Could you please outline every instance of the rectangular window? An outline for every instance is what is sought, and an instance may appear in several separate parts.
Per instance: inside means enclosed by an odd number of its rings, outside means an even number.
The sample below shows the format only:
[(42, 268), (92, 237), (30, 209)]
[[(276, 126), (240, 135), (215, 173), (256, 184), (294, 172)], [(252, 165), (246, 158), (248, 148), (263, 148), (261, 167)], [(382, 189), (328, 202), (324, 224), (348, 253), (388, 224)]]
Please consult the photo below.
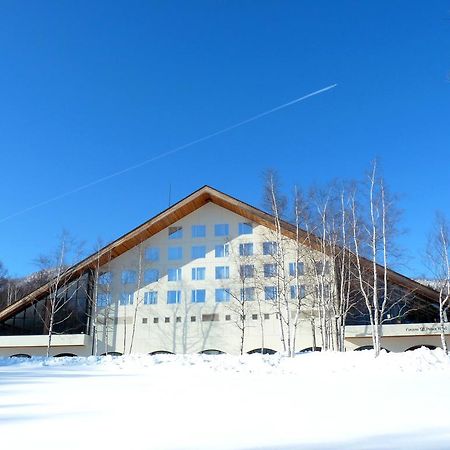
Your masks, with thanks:
[(150, 283), (157, 282), (159, 278), (159, 270), (157, 269), (146, 269), (144, 272), (144, 282), (146, 283)]
[(215, 288), (215, 298), (216, 302), (228, 302), (230, 299), (230, 293), (228, 289), (221, 288), (217, 288), (216, 290)]
[(97, 306), (100, 308), (106, 307), (110, 305), (111, 303), (111, 294), (109, 293), (98, 293), (97, 298)]
[(277, 243), (272, 241), (268, 241), (270, 242), (263, 242), (263, 255), (275, 255), (277, 252)]
[(191, 255), (192, 259), (205, 258), (206, 254), (206, 246), (193, 246), (191, 250)]
[(145, 250), (145, 259), (148, 261), (158, 261), (160, 258), (160, 253), (159, 248), (155, 247), (147, 247)]
[(169, 268), (168, 271), (168, 281), (179, 281), (182, 279), (182, 275), (181, 268)]
[(217, 314), (203, 314), (202, 317), (202, 321), (219, 321), (219, 315)]
[(205, 267), (194, 267), (196, 268), (192, 268), (192, 280), (205, 280), (205, 274), (206, 270)]
[(181, 301), (181, 291), (179, 290), (170, 290), (168, 291), (167, 292), (167, 304), (179, 304)]
[(230, 321), (231, 319), (231, 315), (225, 315), (225, 319), (226, 321)]
[(264, 313), (264, 320), (269, 320), (270, 317), (268, 313)]
[(240, 244), (239, 245), (239, 255), (242, 256), (252, 256), (253, 254), (253, 243), (242, 243)]
[(166, 323), (170, 323), (170, 317), (165, 317), (164, 323), (165, 322)]
[(133, 293), (126, 292), (122, 292), (120, 295), (119, 300), (119, 304), (122, 306), (128, 305), (132, 305), (133, 303)]
[(238, 230), (238, 234), (240, 235), (244, 235), (253, 234), (253, 227), (252, 223), (246, 222), (244, 223), (239, 223)]
[(240, 268), (240, 275), (241, 279), (253, 278), (255, 270), (254, 265), (241, 265)]
[(214, 228), (214, 232), (215, 236), (229, 236), (229, 225), (227, 224), (215, 224)]
[(276, 286), (267, 286), (265, 287), (264, 288), (265, 300), (276, 300), (277, 298), (277, 290)]
[(179, 323), (181, 323), (182, 319), (180, 316), (177, 316), (176, 318), (176, 322)]
[(257, 320), (258, 319), (258, 315), (256, 314), (252, 314), (252, 320)]
[(157, 296), (158, 292), (156, 291), (149, 291), (144, 293), (144, 304), (147, 305), (153, 304), (157, 304)]
[(192, 295), (191, 297), (192, 303), (204, 303), (206, 299), (206, 290), (204, 289), (199, 289), (197, 290), (192, 290)]
[(128, 284), (135, 283), (136, 281), (136, 271), (132, 270), (126, 270), (121, 272), (121, 280), (122, 284)]
[(183, 230), (181, 226), (172, 226), (168, 228), (168, 238), (171, 239), (179, 239), (183, 237)]
[(277, 265), (275, 264), (264, 264), (263, 269), (264, 273), (264, 277), (268, 278), (269, 277), (273, 277), (277, 276)]
[(215, 279), (228, 279), (229, 277), (229, 267), (227, 266), (216, 266), (215, 269)]
[(196, 322), (196, 316), (191, 316), (190, 320), (192, 321), (190, 322)]
[(205, 237), (206, 235), (206, 226), (204, 225), (193, 225), (191, 229), (192, 237), (193, 238), (198, 238)]
[(221, 257), (228, 257), (229, 255), (229, 244), (227, 243), (223, 244), (217, 245), (215, 247), (215, 256), (216, 258)]
[(147, 324), (148, 323), (148, 319), (146, 318), (142, 318), (142, 324)]
[(153, 322), (154, 324), (158, 324), (159, 322), (159, 318), (155, 317), (154, 319), (153, 317)]
[(168, 259), (171, 260), (178, 260), (182, 259), (182, 247), (178, 247), (180, 246), (176, 247), (169, 247), (168, 250)]
[(295, 263), (296, 262), (293, 262), (289, 263), (289, 275), (292, 276), (304, 275), (304, 264), (303, 262), (299, 262)]
[(101, 285), (110, 285), (112, 282), (112, 272), (102, 272), (104, 273), (100, 273), (98, 277), (98, 284)]
[(321, 261), (315, 263), (316, 273), (319, 275), (328, 275), (330, 271), (330, 265), (329, 261), (326, 261), (325, 264)]
[(241, 288), (241, 300), (244, 301), (253, 301), (255, 298), (255, 288), (253, 287), (249, 287), (245, 288)]

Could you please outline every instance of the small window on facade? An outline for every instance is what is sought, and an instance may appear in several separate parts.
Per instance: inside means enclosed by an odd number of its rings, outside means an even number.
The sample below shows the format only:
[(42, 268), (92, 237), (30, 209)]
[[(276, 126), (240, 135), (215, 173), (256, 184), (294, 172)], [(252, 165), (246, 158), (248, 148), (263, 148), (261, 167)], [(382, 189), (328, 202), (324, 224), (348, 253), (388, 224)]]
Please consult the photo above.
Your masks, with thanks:
[(170, 323), (170, 317), (165, 317), (164, 322), (166, 323)]
[(200, 289), (196, 290), (192, 290), (192, 294), (191, 299), (192, 299), (192, 303), (204, 303), (206, 299), (206, 290), (204, 289)]
[(157, 282), (159, 278), (159, 270), (157, 269), (146, 269), (144, 272), (144, 282), (146, 283), (150, 283)]
[(122, 284), (128, 284), (135, 283), (136, 281), (136, 271), (132, 270), (126, 270), (121, 272), (121, 280)]
[(214, 228), (214, 232), (215, 236), (229, 236), (229, 225), (227, 224), (215, 224)]
[(182, 279), (182, 275), (181, 268), (169, 268), (168, 271), (168, 281), (179, 281)]
[(230, 293), (228, 289), (221, 288), (217, 288), (216, 290), (215, 288), (215, 298), (216, 302), (226, 302), (230, 300)]
[(306, 290), (304, 285), (300, 285), (299, 288), (299, 294), (297, 297), (297, 287), (298, 286), (294, 285), (290, 287), (290, 291), (291, 299), (301, 299), (305, 298), (305, 294)]
[(267, 286), (265, 287), (264, 288), (265, 300), (276, 300), (277, 298), (277, 290), (276, 286)]
[(215, 269), (215, 279), (228, 279), (229, 277), (229, 267), (227, 266), (216, 266)]
[(119, 300), (119, 305), (124, 306), (133, 304), (133, 293), (126, 292), (122, 292), (120, 295)]
[(244, 288), (241, 288), (241, 300), (244, 301), (253, 301), (255, 298), (255, 288), (253, 287), (248, 287)]
[(247, 256), (252, 256), (253, 254), (253, 243), (243, 243), (239, 244), (239, 254), (244, 257)]
[(170, 290), (168, 291), (167, 292), (167, 304), (179, 304), (181, 300), (181, 291), (179, 290)]
[(205, 280), (205, 274), (206, 270), (205, 267), (195, 267), (193, 268), (192, 269), (192, 280)]
[(181, 323), (181, 317), (179, 316), (176, 317), (176, 322), (179, 323)]
[(146, 318), (142, 318), (142, 322), (143, 324), (147, 324), (148, 323), (148, 319)]
[(160, 318), (157, 317), (153, 318), (153, 322), (154, 324), (158, 324), (159, 323), (159, 319)]
[(191, 255), (192, 259), (205, 258), (206, 254), (206, 246), (193, 246), (191, 250)]
[(145, 259), (148, 261), (158, 261), (160, 258), (160, 253), (159, 248), (155, 247), (149, 247), (145, 249)]
[(97, 296), (97, 305), (99, 308), (103, 308), (106, 307), (111, 304), (111, 294), (109, 293), (98, 293)]
[(229, 244), (227, 243), (223, 244), (217, 245), (215, 247), (215, 256), (216, 258), (223, 257), (228, 257), (229, 255)]
[(264, 273), (264, 277), (268, 278), (269, 277), (273, 277), (277, 276), (277, 265), (275, 264), (264, 264), (263, 269)]
[(263, 242), (263, 255), (275, 255), (277, 252), (277, 243), (273, 241), (268, 241), (270, 242)]
[(268, 313), (264, 313), (264, 320), (269, 320), (270, 319), (270, 315)]
[(247, 222), (243, 223), (239, 223), (238, 231), (239, 235), (244, 235), (253, 234), (253, 226), (251, 223)]
[(225, 315), (225, 319), (226, 321), (230, 321), (231, 319), (231, 315)]
[(299, 262), (295, 263), (296, 262), (293, 262), (289, 263), (289, 275), (292, 276), (304, 275), (304, 264), (303, 262)]
[(258, 319), (258, 315), (256, 314), (252, 314), (252, 320), (257, 320)]
[(193, 225), (191, 229), (192, 233), (192, 238), (202, 238), (206, 236), (206, 226), (204, 225)]
[(178, 260), (182, 259), (182, 247), (178, 246), (176, 247), (169, 247), (168, 250), (168, 259), (171, 260)]
[(241, 265), (240, 268), (240, 276), (242, 280), (249, 278), (253, 278), (255, 270), (254, 265)]
[(323, 260), (318, 262), (316, 262), (315, 265), (316, 271), (318, 275), (323, 275), (321, 274), (328, 275), (330, 272), (330, 265), (329, 261), (326, 261), (324, 266)]
[(191, 316), (190, 318), (191, 322), (196, 322), (196, 316)]
[(217, 314), (203, 314), (202, 317), (202, 321), (219, 321), (219, 315)]
[(168, 228), (168, 235), (169, 239), (178, 239), (182, 238), (183, 234), (182, 231), (183, 231), (181, 226), (173, 226)]
[(112, 282), (112, 272), (105, 272), (98, 275), (98, 284), (103, 286), (108, 285), (110, 285)]
[(144, 293), (144, 304), (147, 305), (153, 304), (157, 304), (157, 291), (150, 291)]

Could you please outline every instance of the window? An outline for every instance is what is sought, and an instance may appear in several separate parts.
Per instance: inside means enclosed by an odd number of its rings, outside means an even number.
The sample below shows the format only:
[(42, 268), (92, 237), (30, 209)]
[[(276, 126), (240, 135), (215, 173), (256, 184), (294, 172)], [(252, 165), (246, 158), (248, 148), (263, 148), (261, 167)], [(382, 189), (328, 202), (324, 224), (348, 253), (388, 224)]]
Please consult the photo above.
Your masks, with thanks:
[(133, 304), (133, 293), (126, 292), (122, 292), (120, 295), (119, 300), (119, 305), (124, 306)]
[(166, 323), (170, 323), (170, 317), (165, 317), (164, 323), (165, 322)]
[(154, 324), (158, 324), (159, 322), (159, 318), (155, 317), (153, 320), (153, 322)]
[(225, 319), (226, 321), (230, 321), (231, 319), (231, 315), (225, 315)]
[(144, 282), (146, 283), (150, 283), (157, 282), (159, 278), (159, 270), (157, 269), (148, 269), (144, 271)]
[(243, 244), (239, 244), (239, 255), (242, 256), (252, 256), (253, 254), (253, 243), (241, 243)]
[(167, 292), (167, 304), (179, 304), (181, 300), (181, 291), (179, 290), (170, 290), (168, 291)]
[(158, 261), (160, 257), (160, 253), (159, 248), (153, 247), (149, 247), (145, 249), (145, 259), (148, 261)]
[(153, 304), (157, 304), (157, 296), (158, 292), (156, 291), (150, 291), (144, 293), (144, 304), (147, 305)]
[(142, 322), (143, 324), (147, 324), (148, 323), (148, 319), (146, 318), (142, 318)]
[(264, 313), (264, 320), (269, 320), (270, 316), (268, 313)]
[(239, 223), (238, 230), (239, 235), (242, 235), (253, 234), (253, 225), (250, 223), (247, 222), (243, 223)]
[(192, 290), (192, 294), (191, 299), (192, 299), (192, 303), (204, 303), (206, 298), (206, 290), (204, 289), (200, 289), (196, 290)]
[(168, 235), (169, 239), (178, 239), (182, 238), (183, 234), (182, 230), (183, 231), (181, 226), (172, 226), (168, 228)]
[(255, 298), (255, 288), (253, 287), (249, 287), (245, 288), (241, 288), (241, 300), (244, 301), (253, 301)]
[(294, 285), (290, 287), (290, 293), (291, 299), (301, 299), (305, 298), (306, 290), (304, 285), (300, 285), (299, 288), (299, 294), (297, 297), (297, 287), (298, 286)]
[(228, 257), (229, 255), (229, 244), (227, 243), (219, 245), (217, 245), (215, 247), (215, 256), (216, 258), (221, 257)]
[(263, 269), (264, 273), (264, 277), (273, 277), (277, 276), (277, 268), (276, 264), (264, 264)]
[(258, 315), (256, 314), (252, 314), (252, 320), (257, 320), (258, 319)]
[(196, 268), (192, 268), (192, 280), (205, 280), (205, 274), (206, 270), (205, 267), (194, 267)]
[(112, 282), (112, 272), (103, 272), (105, 273), (100, 273), (98, 277), (98, 284), (101, 285), (110, 285)]
[(203, 314), (202, 317), (202, 321), (219, 321), (219, 315), (217, 314)]
[(276, 300), (277, 298), (277, 290), (276, 286), (267, 286), (265, 287), (264, 288), (265, 300)]
[(176, 322), (179, 323), (181, 323), (181, 317), (179, 316), (176, 317)]
[(182, 247), (169, 247), (168, 250), (168, 259), (171, 260), (177, 260), (182, 259)]
[(132, 270), (126, 270), (121, 272), (121, 278), (122, 284), (126, 284), (135, 283), (136, 281), (136, 271)]
[(216, 266), (215, 269), (215, 279), (228, 279), (229, 277), (229, 267), (227, 266)]
[(263, 242), (263, 255), (275, 255), (277, 252), (277, 243), (272, 241), (268, 242)]
[(193, 225), (191, 229), (192, 237), (193, 238), (198, 238), (205, 237), (206, 235), (206, 226), (204, 225)]
[(252, 278), (254, 277), (254, 271), (255, 273), (254, 265), (241, 265), (240, 268), (240, 275), (241, 279)]
[(318, 275), (325, 274), (323, 275), (328, 275), (330, 271), (330, 265), (329, 261), (326, 261), (325, 263), (325, 267), (322, 261), (318, 261), (320, 262), (316, 262), (315, 265), (316, 271)]
[(214, 232), (215, 236), (228, 236), (229, 234), (229, 225), (227, 224), (215, 224), (214, 228)]
[(230, 293), (228, 289), (221, 288), (217, 288), (216, 290), (215, 288), (215, 298), (216, 302), (228, 302), (230, 299)]
[(205, 258), (206, 254), (206, 246), (193, 246), (191, 250), (191, 255), (192, 259), (203, 258)]
[(97, 305), (99, 308), (106, 307), (111, 304), (111, 294), (109, 293), (98, 293), (97, 298)]
[(196, 322), (196, 316), (191, 316), (190, 319), (191, 322)]
[(292, 276), (303, 275), (304, 273), (304, 264), (303, 262), (299, 262), (295, 263), (296, 262), (292, 262), (290, 263), (289, 264), (289, 275)]
[(168, 281), (179, 281), (182, 279), (182, 275), (181, 268), (169, 268), (168, 271)]

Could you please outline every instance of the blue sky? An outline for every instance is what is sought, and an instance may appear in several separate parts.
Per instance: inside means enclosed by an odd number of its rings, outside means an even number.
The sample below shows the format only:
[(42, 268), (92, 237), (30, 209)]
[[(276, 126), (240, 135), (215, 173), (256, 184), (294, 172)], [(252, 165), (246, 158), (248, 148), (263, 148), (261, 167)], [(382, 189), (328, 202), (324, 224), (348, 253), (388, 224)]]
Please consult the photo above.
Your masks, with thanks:
[(399, 194), (403, 213), (401, 245), (409, 251), (402, 271), (412, 276), (426, 271), (421, 257), (436, 209), (450, 213), (450, 44), (450, 2), (390, 2), (202, 1), (55, 2), (0, 2), (0, 136), (2, 200), (0, 218), (191, 141), (324, 86), (339, 83), (336, 89), (110, 180), (0, 223), (0, 258), (12, 274), (21, 275), (36, 270), (33, 258), (54, 248), (63, 227), (91, 248), (98, 237), (109, 242), (168, 206), (169, 185), (174, 202), (207, 183), (257, 206), (261, 206), (261, 172), (271, 166), (280, 172), (286, 190), (296, 182), (304, 187), (336, 178), (361, 178), (374, 157), (378, 157), (391, 190)]

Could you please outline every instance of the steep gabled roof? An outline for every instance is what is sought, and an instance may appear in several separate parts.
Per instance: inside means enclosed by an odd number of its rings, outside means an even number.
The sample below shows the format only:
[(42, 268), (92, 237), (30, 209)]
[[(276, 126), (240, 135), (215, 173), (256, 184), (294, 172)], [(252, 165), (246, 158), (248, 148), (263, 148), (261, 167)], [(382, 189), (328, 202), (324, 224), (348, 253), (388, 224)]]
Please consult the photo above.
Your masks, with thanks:
[[(68, 282), (76, 278), (89, 269), (94, 269), (105, 264), (138, 245), (142, 242), (210, 202), (222, 207), (247, 219), (274, 230), (274, 216), (209, 186), (206, 185), (196, 191), (104, 247), (68, 269), (64, 274), (64, 279)], [(0, 311), (0, 321), (8, 319), (48, 293), (51, 283), (50, 281), (13, 304)], [(393, 282), (422, 295), (427, 298), (438, 299), (438, 293), (432, 289), (389, 269), (389, 279)], [(318, 250), (321, 248), (319, 239), (303, 230), (299, 230), (301, 242)], [(292, 224), (281, 220), (282, 233), (289, 237), (296, 240), (298, 229)]]

